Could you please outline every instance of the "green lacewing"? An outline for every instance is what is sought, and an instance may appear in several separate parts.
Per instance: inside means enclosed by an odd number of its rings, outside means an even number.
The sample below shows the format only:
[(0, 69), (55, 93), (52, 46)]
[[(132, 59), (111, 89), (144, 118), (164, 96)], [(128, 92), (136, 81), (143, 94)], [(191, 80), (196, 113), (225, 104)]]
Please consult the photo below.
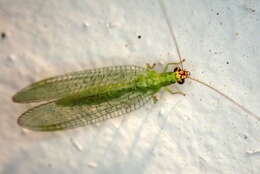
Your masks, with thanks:
[[(168, 63), (161, 72), (154, 70), (155, 64), (144, 67), (133, 65), (129, 65), (106, 67), (75, 72), (70, 73), (49, 78), (36, 82), (21, 90), (13, 96), (13, 101), (19, 103), (46, 102), (24, 112), (18, 119), (18, 124), (23, 127), (31, 130), (40, 131), (52, 131), (68, 129), (79, 127), (94, 123), (125, 114), (138, 109), (150, 101), (157, 101), (155, 94), (163, 88), (172, 94), (180, 94), (185, 95), (180, 91), (173, 91), (166, 86), (174, 84), (184, 84), (186, 77), (197, 82), (213, 90), (226, 98), (247, 113), (260, 121), (259, 117), (229, 97), (218, 90), (207, 84), (190, 76), (190, 72), (183, 69), (182, 61), (185, 61), (181, 57), (177, 41), (175, 36), (163, 3), (159, 0), (160, 6), (164, 15), (172, 37), (175, 44), (179, 59), (178, 63)], [(175, 68), (170, 68), (172, 66)]]

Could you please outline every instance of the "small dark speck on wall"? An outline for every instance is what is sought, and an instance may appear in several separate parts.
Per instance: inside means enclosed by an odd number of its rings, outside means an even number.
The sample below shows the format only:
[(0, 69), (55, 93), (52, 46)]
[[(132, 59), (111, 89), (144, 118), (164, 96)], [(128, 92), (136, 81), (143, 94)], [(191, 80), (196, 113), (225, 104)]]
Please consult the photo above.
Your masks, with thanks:
[(4, 39), (6, 38), (6, 33), (2, 32), (1, 34), (1, 38)]
[(142, 39), (140, 38), (143, 36), (139, 35), (137, 37), (138, 39)]
[(226, 64), (229, 64), (229, 61), (227, 61)]

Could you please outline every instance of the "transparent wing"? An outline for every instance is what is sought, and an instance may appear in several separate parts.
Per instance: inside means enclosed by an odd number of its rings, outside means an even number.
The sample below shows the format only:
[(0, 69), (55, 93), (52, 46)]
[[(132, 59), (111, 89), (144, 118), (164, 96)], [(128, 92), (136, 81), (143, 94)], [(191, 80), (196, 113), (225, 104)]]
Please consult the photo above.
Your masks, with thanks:
[(44, 101), (62, 98), (66, 96), (75, 94), (80, 92), (84, 90), (86, 92), (92, 92), (91, 96), (96, 92), (98, 92), (97, 89), (106, 87), (106, 85), (121, 83), (130, 83), (140, 74), (145, 72), (146, 70), (145, 68), (133, 65), (127, 65), (125, 66), (119, 66), (107, 67), (101, 68), (70, 73), (62, 75), (49, 78), (32, 84), (18, 92), (13, 98), (13, 101), (23, 103)]
[(77, 105), (69, 107), (58, 105), (55, 101), (40, 105), (33, 108), (27, 111), (20, 116), (18, 120), (18, 124), (28, 129), (39, 131), (52, 131), (68, 129), (84, 126), (88, 124), (94, 123), (111, 118), (119, 116), (126, 113), (130, 112), (139, 108), (149, 101), (152, 97), (152, 95), (157, 91), (149, 91), (145, 92), (137, 91), (131, 91), (133, 92), (126, 93), (117, 98), (101, 103), (94, 105)]

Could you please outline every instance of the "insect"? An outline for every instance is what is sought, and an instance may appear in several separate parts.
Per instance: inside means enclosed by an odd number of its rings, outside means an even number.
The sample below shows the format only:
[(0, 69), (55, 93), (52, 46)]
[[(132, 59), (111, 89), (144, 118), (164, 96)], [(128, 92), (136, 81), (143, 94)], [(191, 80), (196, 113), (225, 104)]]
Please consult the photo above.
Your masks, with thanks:
[(36, 131), (52, 131), (68, 129), (79, 127), (94, 123), (121, 115), (135, 110), (141, 107), (150, 101), (156, 103), (157, 99), (155, 95), (162, 89), (164, 89), (172, 94), (177, 94), (186, 95), (180, 91), (172, 91), (168, 86), (174, 84), (183, 84), (187, 78), (197, 82), (213, 90), (226, 98), (247, 113), (260, 120), (258, 116), (247, 109), (234, 100), (213, 87), (205, 83), (190, 76), (190, 72), (184, 69), (182, 63), (185, 61), (181, 57), (176, 38), (174, 34), (172, 26), (170, 25), (169, 18), (166, 13), (164, 5), (159, 1), (172, 37), (175, 44), (179, 59), (179, 62), (166, 64), (162, 72), (154, 70), (155, 64), (142, 67), (134, 65), (130, 65), (107, 67), (70, 73), (45, 79), (34, 83), (23, 89), (13, 96), (13, 101), (19, 103), (42, 102), (46, 102), (30, 109), (24, 112), (18, 119), (18, 124), (25, 128)]

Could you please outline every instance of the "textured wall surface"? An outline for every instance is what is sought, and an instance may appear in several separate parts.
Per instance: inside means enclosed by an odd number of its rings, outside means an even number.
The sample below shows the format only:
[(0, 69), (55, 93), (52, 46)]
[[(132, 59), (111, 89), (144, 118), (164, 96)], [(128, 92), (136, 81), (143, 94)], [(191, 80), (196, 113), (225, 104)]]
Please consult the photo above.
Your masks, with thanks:
[[(260, 123), (224, 98), (209, 89), (189, 80), (184, 85), (176, 87), (186, 93), (186, 97), (170, 94), (163, 91), (158, 94), (159, 102), (155, 105), (151, 103), (139, 110), (118, 118), (113, 119), (94, 125), (67, 131), (51, 133), (32, 132), (24, 130), (17, 125), (16, 120), (21, 113), (32, 106), (12, 103), (11, 98), (17, 91), (35, 81), (63, 73), (98, 67), (127, 64), (145, 65), (145, 63), (166, 63), (178, 60), (174, 44), (157, 0), (118, 0), (112, 1), (64, 0), (60, 1), (44, 0), (0, 0), (0, 102), (0, 174), (39, 174), (43, 173), (56, 174), (106, 173), (110, 174), (121, 173), (127, 174), (138, 173), (156, 174), (161, 173), (190, 173), (194, 174), (205, 173), (218, 174), (227, 173), (258, 174), (260, 166)], [(180, 1), (165, 1), (165, 5), (176, 35), (182, 56), (186, 58), (185, 68), (191, 71), (193, 76), (211, 84), (260, 116), (260, 77), (260, 1), (226, 0), (218, 1), (206, 0), (200, 1), (186, 0)]]

